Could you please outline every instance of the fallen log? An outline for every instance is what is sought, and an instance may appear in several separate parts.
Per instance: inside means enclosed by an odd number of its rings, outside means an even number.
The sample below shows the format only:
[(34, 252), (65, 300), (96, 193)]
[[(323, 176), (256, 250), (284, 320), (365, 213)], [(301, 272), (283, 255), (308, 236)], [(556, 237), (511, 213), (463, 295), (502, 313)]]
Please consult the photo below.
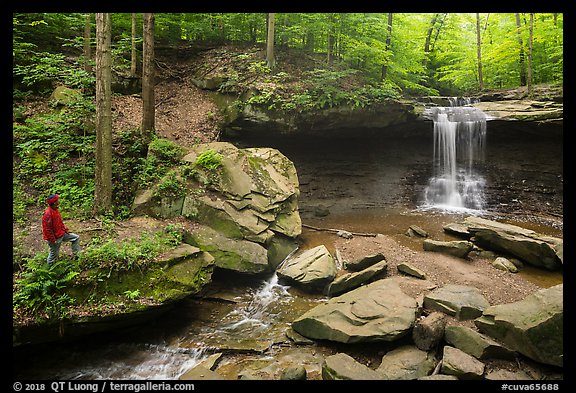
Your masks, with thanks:
[(356, 236), (375, 237), (378, 235), (374, 233), (372, 233), (352, 232), (339, 229), (325, 228), (317, 227), (305, 224), (302, 224), (302, 228), (303, 227), (318, 231), (323, 231), (336, 233), (343, 232), (348, 232)]

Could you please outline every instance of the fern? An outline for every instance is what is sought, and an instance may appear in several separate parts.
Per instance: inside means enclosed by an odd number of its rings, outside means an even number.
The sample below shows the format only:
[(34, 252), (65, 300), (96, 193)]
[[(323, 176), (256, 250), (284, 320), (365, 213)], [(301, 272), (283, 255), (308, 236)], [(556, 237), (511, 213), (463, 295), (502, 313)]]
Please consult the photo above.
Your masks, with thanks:
[(222, 165), (223, 156), (212, 149), (208, 149), (200, 154), (195, 161), (195, 165), (211, 170), (215, 170)]
[(63, 319), (67, 314), (67, 307), (74, 302), (64, 291), (68, 284), (73, 281), (79, 272), (75, 270), (69, 260), (63, 259), (58, 261), (51, 265), (45, 263), (45, 253), (41, 253), (32, 259), (27, 260), (24, 270), (20, 277), (15, 283), (15, 292), (13, 298), (13, 308), (19, 307), (26, 311), (33, 313), (37, 313), (42, 310), (47, 314), (48, 318), (54, 318)]

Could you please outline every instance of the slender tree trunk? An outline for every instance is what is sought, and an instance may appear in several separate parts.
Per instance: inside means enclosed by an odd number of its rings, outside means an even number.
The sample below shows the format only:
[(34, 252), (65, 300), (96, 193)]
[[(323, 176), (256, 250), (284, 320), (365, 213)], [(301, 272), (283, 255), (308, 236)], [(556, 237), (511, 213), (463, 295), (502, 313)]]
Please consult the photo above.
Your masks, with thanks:
[(336, 21), (336, 17), (333, 12), (329, 17), (329, 28), (327, 40), (327, 64), (331, 64), (335, 54), (336, 34), (335, 30)]
[(424, 52), (425, 54), (423, 62), (423, 63), (425, 67), (428, 61), (428, 55), (430, 52), (430, 47), (431, 39), (434, 28), (439, 16), (439, 14), (435, 13), (430, 23), (430, 27), (429, 27), (425, 41)]
[(440, 25), (437, 27), (435, 36), (433, 42), (432, 40), (431, 49), (429, 50), (433, 51), (435, 46), (435, 44), (439, 36), (441, 30), (446, 19), (448, 15), (448, 13), (444, 13), (442, 18), (440, 21)]
[(83, 46), (84, 58), (84, 68), (86, 72), (91, 73), (92, 71), (92, 67), (90, 63), (91, 57), (91, 32), (90, 13), (86, 14), (85, 15), (84, 38)]
[(525, 57), (523, 44), (521, 30), (521, 25), (520, 14), (516, 12), (515, 17), (516, 19), (517, 33), (519, 48), (519, 62), (520, 86), (526, 86), (527, 82), (526, 77), (526, 72)]
[(151, 131), (155, 131), (155, 91), (154, 93), (155, 76), (154, 33), (155, 35), (154, 17), (154, 13), (143, 13), (143, 56), (142, 97), (143, 107), (142, 132)]
[(266, 59), (268, 68), (273, 69), (275, 68), (276, 62), (274, 52), (274, 46), (275, 24), (275, 13), (269, 13), (268, 16), (267, 40), (267, 44)]
[(136, 54), (136, 14), (132, 12), (131, 19), (132, 24), (131, 28), (132, 32), (131, 33), (131, 68), (130, 75), (134, 77), (135, 76), (136, 76), (137, 63)]
[(305, 45), (304, 43), (304, 48), (309, 51), (314, 51), (315, 43), (315, 39), (314, 35), (312, 31), (308, 31), (305, 35), (303, 41), (304, 39)]
[(96, 55), (96, 146), (95, 191), (93, 214), (97, 215), (110, 211), (112, 207), (112, 128), (111, 105), (111, 19), (109, 13), (96, 13), (96, 34), (97, 38)]
[(256, 43), (257, 39), (257, 32), (258, 26), (255, 22), (253, 18), (249, 18), (248, 21), (249, 30), (250, 42), (252, 43)]
[(477, 53), (478, 73), (479, 89), (482, 90), (484, 89), (483, 82), (482, 66), (481, 51), (481, 39), (480, 18), (479, 13), (476, 13), (477, 41)]
[(533, 74), (532, 63), (533, 38), (533, 27), (534, 13), (530, 13), (529, 37), (528, 58), (527, 81), (527, 85), (528, 95), (530, 96), (532, 93)]
[[(392, 31), (392, 27), (393, 13), (388, 13), (387, 36), (386, 40), (385, 49), (386, 53), (388, 54), (390, 53), (391, 37)], [(381, 71), (381, 81), (385, 81), (387, 74), (387, 72), (388, 58), (383, 65)]]

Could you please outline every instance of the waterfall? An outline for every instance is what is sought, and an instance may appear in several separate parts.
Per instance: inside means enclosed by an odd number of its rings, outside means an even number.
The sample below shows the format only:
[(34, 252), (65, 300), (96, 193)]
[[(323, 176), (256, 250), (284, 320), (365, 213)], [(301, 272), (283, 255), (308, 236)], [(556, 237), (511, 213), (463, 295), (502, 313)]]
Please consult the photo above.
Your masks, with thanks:
[(430, 179), (424, 195), (425, 207), (432, 207), (450, 210), (460, 210), (464, 209), (483, 210), (484, 206), (484, 195), (483, 191), (485, 183), (484, 179), (477, 171), (477, 164), (483, 162), (484, 156), (486, 133), (486, 114), (479, 109), (469, 106), (461, 106), (471, 104), (469, 99), (451, 98), (450, 102), (453, 106), (428, 108), (424, 113), (434, 121), (433, 175)]

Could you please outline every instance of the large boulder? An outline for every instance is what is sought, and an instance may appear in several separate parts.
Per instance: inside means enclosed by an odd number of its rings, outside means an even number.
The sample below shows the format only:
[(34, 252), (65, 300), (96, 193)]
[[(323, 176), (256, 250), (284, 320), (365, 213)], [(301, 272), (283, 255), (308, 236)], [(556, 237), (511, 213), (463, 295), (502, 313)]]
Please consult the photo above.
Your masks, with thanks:
[(316, 306), (292, 322), (292, 328), (298, 333), (311, 339), (328, 340), (345, 343), (395, 341), (407, 335), (411, 330), (416, 320), (417, 306), (416, 300), (404, 293), (395, 279), (381, 279), (336, 297), (331, 298), (327, 303)]
[(545, 268), (551, 270), (556, 270), (561, 268), (563, 263), (563, 239), (540, 234), (532, 230), (526, 229), (515, 225), (503, 223), (486, 219), (479, 217), (471, 216), (464, 219), (463, 224), (466, 226), (468, 233), (472, 236), (471, 241), (482, 248), (489, 250), (497, 251), (510, 254), (533, 266)]
[(457, 348), (446, 345), (443, 348), (441, 372), (444, 374), (457, 376), (456, 377), (461, 380), (478, 380), (482, 379), (485, 371), (485, 364), (478, 360), (474, 357)]
[(335, 278), (337, 271), (335, 260), (324, 245), (321, 245), (305, 251), (285, 261), (276, 271), (279, 281), (297, 285), (309, 291), (323, 291), (326, 286)]
[(80, 90), (74, 89), (64, 86), (57, 86), (50, 96), (50, 100), (56, 105), (68, 105), (73, 103), (82, 98), (82, 94)]
[(491, 338), (465, 326), (460, 326), (455, 325), (446, 327), (445, 332), (445, 339), (447, 343), (478, 359), (490, 359), (494, 358), (511, 360), (515, 360), (515, 352), (507, 348)]
[(563, 367), (563, 283), (549, 288), (542, 289), (528, 296), (523, 300), (512, 303), (493, 306), (486, 308), (481, 316), (473, 321), (479, 330), (505, 344), (509, 347), (538, 362)]
[[(95, 290), (111, 298), (118, 297), (125, 299), (120, 307), (111, 308), (107, 313), (90, 315), (71, 316), (65, 319), (21, 325), (13, 327), (13, 345), (34, 344), (73, 339), (93, 334), (107, 332), (141, 325), (158, 318), (171, 309), (183, 298), (199, 293), (205, 285), (211, 282), (215, 259), (209, 254), (192, 245), (180, 244), (158, 256), (143, 269), (134, 269), (102, 277), (96, 289), (92, 282), (85, 283), (81, 281), (64, 290), (80, 302), (94, 295)], [(127, 291), (139, 294), (135, 301), (125, 301)]]
[(334, 279), (328, 286), (326, 292), (327, 296), (336, 296), (358, 287), (379, 277), (386, 273), (388, 265), (387, 260), (382, 260), (360, 271), (354, 272), (349, 272), (341, 275)]
[[(301, 221), (298, 209), (299, 185), (297, 173), (293, 163), (276, 149), (268, 148), (254, 148), (240, 149), (228, 142), (212, 142), (189, 147), (169, 176), (176, 174), (176, 179), (184, 189), (175, 196), (165, 195), (158, 188), (165, 180), (166, 176), (148, 188), (139, 190), (136, 195), (132, 210), (133, 214), (164, 218), (183, 216), (217, 231), (229, 239), (243, 240), (256, 243), (270, 251), (270, 268), (272, 269), (296, 247), (296, 237), (301, 234)], [(202, 159), (209, 153), (215, 160), (211, 165), (201, 164)]]
[(462, 258), (466, 258), (473, 248), (473, 243), (466, 241), (441, 241), (430, 239), (425, 239), (423, 242), (423, 249), (426, 251), (439, 252), (448, 254), (457, 257)]
[(215, 259), (215, 266), (224, 269), (231, 270), (243, 273), (251, 273), (256, 274), (266, 272), (271, 270), (268, 262), (268, 254), (266, 249), (260, 244), (245, 240), (228, 238), (219, 232), (207, 226), (200, 226), (188, 231), (184, 231), (183, 240), (188, 243), (196, 246), (203, 251), (210, 253)]

